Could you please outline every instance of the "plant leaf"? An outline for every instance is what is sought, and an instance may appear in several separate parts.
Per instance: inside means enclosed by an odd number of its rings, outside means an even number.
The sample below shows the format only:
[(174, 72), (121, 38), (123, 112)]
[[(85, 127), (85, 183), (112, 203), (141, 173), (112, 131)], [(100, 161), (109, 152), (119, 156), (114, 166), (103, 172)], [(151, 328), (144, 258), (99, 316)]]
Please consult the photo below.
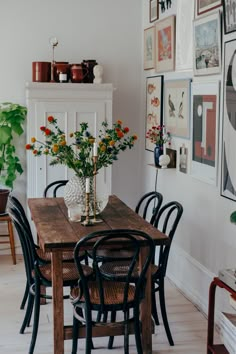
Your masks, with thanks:
[(231, 223), (232, 223), (236, 224), (236, 211), (232, 212), (232, 214), (230, 215), (230, 219)]

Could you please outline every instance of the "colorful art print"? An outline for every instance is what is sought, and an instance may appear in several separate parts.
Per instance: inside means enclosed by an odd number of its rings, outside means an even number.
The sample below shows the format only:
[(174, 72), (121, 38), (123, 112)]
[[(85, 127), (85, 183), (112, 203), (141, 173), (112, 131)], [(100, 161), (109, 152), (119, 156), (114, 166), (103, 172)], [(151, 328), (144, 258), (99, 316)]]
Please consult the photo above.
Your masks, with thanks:
[(175, 66), (175, 16), (170, 16), (156, 23), (156, 71), (158, 72), (169, 71), (173, 71)]
[(221, 6), (222, 4), (222, 0), (197, 0), (197, 15), (200, 15)]
[(236, 0), (223, 0), (223, 10), (224, 24), (225, 34), (236, 31)]
[(188, 151), (187, 146), (186, 148), (184, 144), (180, 147), (179, 152), (179, 171), (183, 173), (187, 173), (188, 167)]
[(235, 156), (236, 146), (236, 92), (235, 88), (236, 66), (236, 39), (231, 41), (225, 42), (224, 74), (224, 78), (223, 97), (223, 131), (222, 142), (221, 185), (221, 195), (230, 199), (236, 201), (236, 160)]
[(146, 70), (154, 68), (155, 64), (155, 27), (153, 26), (144, 30), (144, 69)]
[(146, 82), (146, 113), (145, 136), (145, 146), (146, 150), (153, 151), (155, 146), (146, 136), (147, 131), (153, 127), (153, 126), (157, 126), (162, 124), (163, 104), (163, 75), (159, 75), (161, 76), (147, 77)]
[(202, 75), (215, 74), (221, 72), (221, 31), (220, 16), (219, 12), (218, 12), (206, 17), (200, 18), (194, 21), (194, 31), (193, 29), (194, 37), (194, 61), (193, 66), (195, 75)]
[(215, 82), (211, 83), (193, 83), (192, 86), (192, 149), (191, 174), (196, 177), (209, 183), (216, 185), (217, 179), (218, 153), (218, 128), (219, 82)]
[(168, 132), (169, 130), (171, 134), (173, 136), (189, 138), (190, 132), (190, 86), (191, 80), (187, 79), (182, 80), (175, 80), (165, 81), (164, 90), (164, 123)]

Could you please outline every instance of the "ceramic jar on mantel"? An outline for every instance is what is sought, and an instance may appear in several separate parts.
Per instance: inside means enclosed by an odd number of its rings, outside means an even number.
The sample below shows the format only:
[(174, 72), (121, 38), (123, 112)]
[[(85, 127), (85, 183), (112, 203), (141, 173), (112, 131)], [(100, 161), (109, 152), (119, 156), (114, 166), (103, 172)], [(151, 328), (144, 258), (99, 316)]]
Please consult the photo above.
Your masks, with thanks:
[(154, 148), (154, 163), (156, 167), (161, 167), (159, 163), (159, 159), (162, 154), (163, 156), (163, 145), (159, 144), (161, 145), (156, 145)]

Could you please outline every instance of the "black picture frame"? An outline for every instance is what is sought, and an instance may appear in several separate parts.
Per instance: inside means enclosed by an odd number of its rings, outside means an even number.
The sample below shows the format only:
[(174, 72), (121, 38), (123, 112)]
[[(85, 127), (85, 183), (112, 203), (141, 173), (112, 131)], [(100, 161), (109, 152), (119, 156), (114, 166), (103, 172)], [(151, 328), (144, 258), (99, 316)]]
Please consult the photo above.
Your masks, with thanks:
[(236, 8), (236, 0), (223, 0), (223, 15), (224, 29), (224, 33), (227, 34), (231, 33), (236, 31), (236, 20), (234, 21), (233, 11), (230, 11), (230, 6), (235, 5), (235, 10)]
[(159, 1), (157, 0), (149, 0), (149, 21), (150, 23), (154, 22), (159, 19)]

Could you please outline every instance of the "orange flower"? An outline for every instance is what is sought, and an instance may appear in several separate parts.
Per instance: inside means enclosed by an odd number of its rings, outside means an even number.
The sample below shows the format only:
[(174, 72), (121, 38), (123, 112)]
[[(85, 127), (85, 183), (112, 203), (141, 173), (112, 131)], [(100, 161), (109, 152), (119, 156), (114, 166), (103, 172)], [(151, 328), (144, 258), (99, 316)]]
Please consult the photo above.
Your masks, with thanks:
[(136, 140), (138, 139), (137, 135), (133, 135), (133, 139)]
[(52, 148), (52, 151), (55, 153), (57, 153), (59, 149), (59, 146), (56, 144), (54, 144)]
[(52, 116), (48, 116), (48, 122), (52, 123), (53, 121), (54, 123), (54, 117)]
[(120, 125), (122, 125), (123, 122), (121, 120), (117, 120), (117, 124)]
[(35, 143), (36, 142), (36, 138), (34, 137), (32, 137), (31, 140), (32, 143)]
[(66, 141), (65, 140), (61, 140), (63, 141), (59, 141), (61, 142), (59, 143), (61, 146), (65, 146), (66, 145)]
[(125, 135), (124, 134), (122, 131), (118, 131), (120, 132), (117, 132), (118, 137), (121, 138)]
[(106, 150), (106, 146), (105, 145), (101, 145), (100, 148), (102, 152), (105, 152)]
[(114, 146), (115, 145), (115, 141), (113, 140), (112, 139), (109, 143), (110, 146)]
[(74, 136), (74, 133), (70, 133), (69, 136), (72, 137)]
[(89, 138), (88, 140), (90, 144), (93, 144), (95, 142), (95, 138)]
[(26, 144), (25, 148), (26, 150), (30, 150), (31, 148), (31, 144)]
[(45, 132), (45, 135), (49, 136), (51, 134), (51, 130), (47, 128), (46, 128), (44, 132)]

